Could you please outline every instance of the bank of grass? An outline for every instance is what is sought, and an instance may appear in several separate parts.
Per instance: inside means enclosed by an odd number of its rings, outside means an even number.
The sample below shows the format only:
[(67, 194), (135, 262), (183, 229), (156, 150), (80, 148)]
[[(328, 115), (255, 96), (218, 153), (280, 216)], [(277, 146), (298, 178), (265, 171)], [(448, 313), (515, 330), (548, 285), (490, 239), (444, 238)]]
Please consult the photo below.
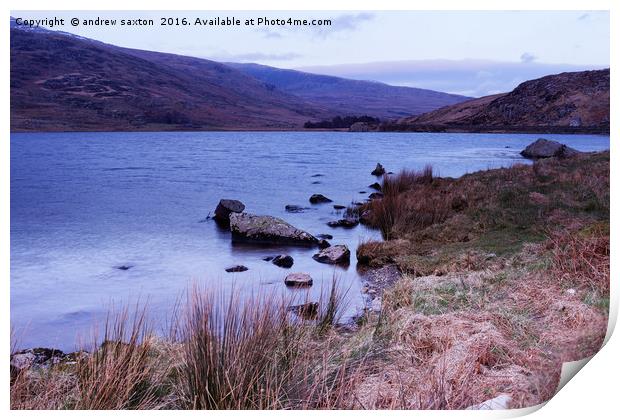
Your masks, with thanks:
[(160, 408), (189, 409), (463, 409), (502, 394), (510, 396), (510, 408), (533, 406), (549, 399), (557, 388), (562, 362), (589, 357), (600, 348), (606, 331), (609, 296), (609, 153), (595, 153), (564, 161), (552, 160), (466, 175), (458, 179), (435, 178), (429, 168), (420, 173), (411, 172), (384, 179), (384, 199), (372, 201), (361, 210), (370, 210), (371, 223), (384, 231), (387, 241), (360, 244), (357, 260), (373, 267), (396, 263), (405, 276), (382, 294), (381, 312), (365, 312), (354, 330), (336, 328), (342, 298), (332, 288), (321, 302), (317, 320), (308, 322), (291, 315), (287, 302), (270, 295), (241, 300), (237, 294), (226, 299), (194, 289), (170, 336), (157, 339), (141, 316), (131, 319), (125, 314), (109, 324), (104, 344), (96, 352), (77, 358), (74, 365), (61, 364), (45, 369), (25, 369), (11, 380), (11, 407), (17, 409), (54, 408), (134, 409)]

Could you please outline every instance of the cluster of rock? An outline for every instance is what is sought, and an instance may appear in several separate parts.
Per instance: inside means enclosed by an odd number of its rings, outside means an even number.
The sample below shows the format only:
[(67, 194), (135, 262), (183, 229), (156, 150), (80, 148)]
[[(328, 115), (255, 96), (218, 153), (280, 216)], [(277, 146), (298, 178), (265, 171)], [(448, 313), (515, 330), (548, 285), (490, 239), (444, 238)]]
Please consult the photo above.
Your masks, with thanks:
[(87, 353), (82, 351), (78, 352), (66, 353), (58, 349), (48, 348), (34, 348), (19, 351), (10, 356), (10, 375), (13, 380), (21, 371), (32, 368), (45, 368), (62, 363), (67, 364), (75, 364), (77, 359), (86, 355)]
[[(328, 234), (323, 234), (316, 237), (305, 231), (296, 227), (281, 219), (271, 216), (250, 214), (245, 212), (245, 205), (238, 200), (222, 199), (217, 206), (214, 217), (221, 226), (228, 226), (233, 241), (285, 245), (307, 246), (318, 247), (320, 251), (312, 257), (317, 261), (329, 264), (343, 264), (348, 265), (350, 260), (350, 250), (344, 245), (337, 245), (333, 246), (326, 240), (334, 237)], [(313, 283), (311, 276), (305, 273), (289, 273), (285, 279), (285, 285), (292, 287), (309, 287)], [(288, 269), (294, 265), (294, 259), (289, 255), (277, 255), (263, 258), (267, 261), (271, 261), (274, 265)], [(314, 204), (331, 202), (332, 200), (320, 194), (316, 194), (310, 197), (310, 202)], [(228, 267), (225, 271), (232, 273), (248, 271), (248, 267), (241, 265)], [(356, 219), (342, 219), (337, 225), (351, 227), (359, 223)], [(285, 209), (291, 212), (302, 211), (306, 209), (298, 206), (288, 205)], [(334, 205), (335, 209), (340, 210), (345, 208), (344, 206)]]

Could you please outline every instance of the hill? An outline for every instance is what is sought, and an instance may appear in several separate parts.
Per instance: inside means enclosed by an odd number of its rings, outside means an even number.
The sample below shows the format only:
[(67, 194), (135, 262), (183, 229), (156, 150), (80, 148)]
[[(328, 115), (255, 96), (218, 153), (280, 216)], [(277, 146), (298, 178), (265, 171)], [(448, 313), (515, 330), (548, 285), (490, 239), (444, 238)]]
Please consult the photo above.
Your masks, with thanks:
[(11, 29), (11, 131), (169, 130), (192, 129), (289, 129), (299, 127), (309, 119), (320, 119), (335, 115), (328, 110), (276, 89), (235, 69), (213, 61), (162, 53), (125, 49), (65, 33), (42, 30)]
[(420, 131), (533, 131), (572, 132), (609, 132), (610, 104), (610, 88), (609, 69), (592, 71), (570, 72), (547, 76), (522, 83), (510, 93), (488, 96), (445, 107), (422, 115), (409, 117), (399, 120), (397, 124), (384, 128), (389, 129)]
[(470, 98), (465, 96), (456, 95), (425, 89), (390, 85), (378, 82), (348, 79), (332, 76), (328, 76), (292, 70), (282, 69), (257, 64), (227, 63), (228, 65), (270, 85), (282, 91), (299, 97), (309, 102), (329, 108), (339, 110), (340, 115), (368, 115), (385, 119), (395, 119), (431, 111), (444, 106), (458, 103)]

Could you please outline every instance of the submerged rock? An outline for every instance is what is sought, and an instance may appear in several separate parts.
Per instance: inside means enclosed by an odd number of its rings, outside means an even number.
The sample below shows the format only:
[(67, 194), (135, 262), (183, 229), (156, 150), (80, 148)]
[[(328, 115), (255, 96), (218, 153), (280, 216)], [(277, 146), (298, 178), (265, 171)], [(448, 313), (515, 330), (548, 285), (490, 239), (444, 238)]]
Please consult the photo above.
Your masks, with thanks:
[(313, 194), (309, 199), (310, 203), (315, 204), (322, 203), (326, 203), (334, 201), (321, 194)]
[(294, 260), (291, 256), (287, 255), (278, 255), (272, 259), (272, 263), (277, 266), (284, 268), (289, 268), (293, 266), (294, 262)]
[(333, 235), (329, 234), (319, 234), (315, 237), (322, 239), (333, 239)]
[(346, 206), (342, 205), (333, 205), (333, 208), (337, 210), (341, 210), (346, 208)]
[(313, 282), (311, 276), (305, 273), (291, 273), (286, 276), (284, 281), (286, 286), (293, 287), (308, 287), (312, 286)]
[(377, 163), (376, 167), (371, 173), (371, 175), (378, 176), (384, 175), (386, 171), (384, 167), (379, 163)]
[(132, 265), (117, 265), (119, 266), (115, 266), (114, 268), (119, 270), (126, 271), (132, 268), (134, 266)]
[(348, 264), (350, 260), (350, 251), (346, 245), (335, 245), (329, 247), (322, 250), (317, 254), (313, 255), (313, 259), (320, 263), (333, 264)]
[(270, 216), (263, 216), (244, 213), (238, 214), (234, 213), (230, 215), (230, 228), (233, 241), (239, 241), (278, 244), (303, 245), (313, 246), (318, 243), (318, 239), (306, 232), (293, 226), (281, 219)]
[(304, 319), (315, 319), (318, 317), (319, 307), (319, 302), (309, 302), (304, 304), (289, 306), (288, 309), (293, 312), (298, 316)]
[(246, 266), (240, 265), (236, 265), (225, 269), (226, 272), (243, 272), (249, 270)]
[(307, 210), (311, 210), (311, 208), (309, 207), (304, 207), (296, 205), (286, 205), (285, 207), (285, 211), (291, 213), (299, 213), (303, 212)]
[(359, 220), (355, 218), (347, 217), (349, 218), (338, 219), (340, 220), (332, 221), (328, 222), (327, 225), (331, 227), (337, 227), (352, 228), (358, 225), (359, 224)]
[(377, 182), (376, 182), (372, 184), (368, 186), (368, 187), (373, 189), (377, 191), (381, 191), (382, 189), (382, 185)]
[(245, 205), (241, 202), (237, 200), (227, 199), (221, 199), (216, 208), (213, 218), (218, 222), (225, 225), (229, 225), (229, 217), (231, 213), (241, 213), (245, 209)]
[(581, 153), (578, 151), (556, 141), (539, 138), (539, 139), (527, 146), (524, 150), (520, 152), (521, 155), (527, 158), (537, 159), (554, 157), (563, 158), (571, 157)]

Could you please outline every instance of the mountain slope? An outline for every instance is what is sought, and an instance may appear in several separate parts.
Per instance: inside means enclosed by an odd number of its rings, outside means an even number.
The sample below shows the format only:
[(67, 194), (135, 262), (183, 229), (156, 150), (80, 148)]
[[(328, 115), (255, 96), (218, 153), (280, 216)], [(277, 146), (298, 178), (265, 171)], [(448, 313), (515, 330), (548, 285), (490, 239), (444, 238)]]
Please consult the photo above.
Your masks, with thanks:
[(299, 127), (307, 120), (329, 117), (334, 113), (278, 90), (239, 71), (212, 61), (168, 54), (126, 49), (71, 35), (44, 30), (29, 30), (11, 29), (11, 127), (12, 131), (143, 130), (242, 128), (287, 129)]
[(435, 130), (458, 129), (468, 130), (487, 129), (509, 130), (542, 128), (560, 131), (609, 131), (610, 103), (610, 89), (609, 69), (603, 70), (563, 73), (544, 77), (522, 83), (510, 93), (489, 96), (446, 107), (418, 116), (401, 119), (396, 128), (416, 130)]
[(431, 111), (440, 107), (461, 102), (470, 98), (463, 96), (450, 94), (424, 89), (388, 85), (383, 83), (348, 79), (331, 76), (327, 76), (292, 70), (281, 69), (257, 64), (227, 63), (228, 65), (271, 85), (280, 90), (300, 97), (310, 102), (323, 105), (325, 107), (339, 110), (340, 115), (360, 115), (364, 114), (381, 118), (397, 118)]

